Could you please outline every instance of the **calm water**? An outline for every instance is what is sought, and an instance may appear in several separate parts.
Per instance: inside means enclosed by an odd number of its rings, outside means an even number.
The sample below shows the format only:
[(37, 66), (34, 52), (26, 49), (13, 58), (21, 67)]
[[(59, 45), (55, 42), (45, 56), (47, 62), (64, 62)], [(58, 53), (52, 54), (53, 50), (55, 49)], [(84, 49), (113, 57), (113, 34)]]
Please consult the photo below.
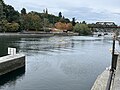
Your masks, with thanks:
[[(9, 76), (3, 80), (0, 80), (0, 90), (90, 90), (94, 82), (97, 77), (104, 69), (110, 65), (111, 55), (109, 51), (109, 50), (112, 46), (112, 41), (110, 40), (106, 40), (102, 38), (88, 37), (80, 36), (64, 37), (60, 37), (54, 36), (56, 37), (38, 38), (12, 38), (0, 37), (0, 54), (1, 56), (6, 54), (7, 52), (7, 47), (16, 47), (18, 51), (23, 53), (26, 54), (26, 66), (25, 71), (19, 71)], [(115, 46), (118, 47), (118, 46), (119, 45)]]

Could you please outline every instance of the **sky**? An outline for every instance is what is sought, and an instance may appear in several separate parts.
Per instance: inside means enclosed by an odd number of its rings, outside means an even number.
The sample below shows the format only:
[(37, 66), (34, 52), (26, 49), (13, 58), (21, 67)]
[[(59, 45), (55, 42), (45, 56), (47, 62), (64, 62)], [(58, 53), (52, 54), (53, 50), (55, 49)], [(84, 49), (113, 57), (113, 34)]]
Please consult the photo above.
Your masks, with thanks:
[(11, 5), (16, 9), (14, 10), (18, 10), (20, 13), (20, 11), (22, 8), (26, 8), (27, 12), (33, 11), (42, 12), (44, 11), (42, 10), (47, 8), (49, 13), (51, 14), (58, 15), (59, 12), (62, 12), (62, 15), (70, 19), (71, 21), (74, 16), (76, 19), (76, 21), (86, 21), (88, 23), (95, 23), (99, 21), (115, 22), (118, 25), (120, 25), (120, 0), (4, 0), (5, 3)]

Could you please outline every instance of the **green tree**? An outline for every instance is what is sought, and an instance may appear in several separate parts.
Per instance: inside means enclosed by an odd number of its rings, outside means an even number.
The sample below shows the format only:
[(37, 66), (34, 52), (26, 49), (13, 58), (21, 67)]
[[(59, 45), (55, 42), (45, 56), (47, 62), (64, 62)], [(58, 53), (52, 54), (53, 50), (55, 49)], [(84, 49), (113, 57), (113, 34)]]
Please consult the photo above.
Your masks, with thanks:
[(5, 19), (5, 15), (4, 8), (4, 4), (3, 0), (1, 0), (0, 3), (0, 21), (3, 19)]
[(4, 3), (3, 0), (0, 0), (0, 3), (3, 4)]
[(36, 14), (31, 12), (32, 13), (27, 14), (23, 16), (23, 24), (25, 28), (25, 30), (36, 30), (36, 31), (41, 29), (42, 27), (41, 18), (37, 15)]
[(66, 23), (70, 23), (70, 20), (67, 18), (64, 19)]
[(62, 18), (62, 13), (60, 11), (58, 17), (61, 18)]
[(15, 32), (18, 31), (19, 27), (19, 24), (15, 22), (11, 23), (7, 23), (6, 25), (7, 31), (11, 32)]
[(3, 11), (3, 6), (1, 0), (0, 3), (0, 31), (2, 28), (2, 21), (1, 23), (2, 19)]
[(60, 18), (59, 22), (63, 23), (67, 23), (66, 22), (64, 18)]
[(26, 13), (26, 9), (24, 8), (22, 8), (21, 13), (23, 15), (27, 14)]
[(46, 11), (44, 8), (44, 12), (42, 16), (43, 16), (43, 21), (44, 19), (44, 18), (48, 18), (48, 9), (46, 7)]
[(50, 28), (53, 28), (54, 26), (51, 22), (49, 25)]
[(74, 27), (76, 23), (75, 22), (75, 18), (72, 18), (72, 24)]
[(43, 26), (45, 27), (49, 27), (49, 20), (46, 18), (44, 18)]
[(4, 8), (4, 13), (5, 11), (6, 19), (9, 21), (7, 22), (11, 22), (10, 23), (14, 21), (15, 22), (19, 22), (19, 20), (20, 16), (18, 15), (20, 15), (18, 11), (15, 11), (13, 7), (9, 5), (6, 5)]
[(45, 13), (48, 14), (48, 10), (47, 7)]
[(86, 24), (85, 20), (84, 22), (83, 20), (82, 24)]
[(2, 20), (3, 12), (3, 6), (1, 1), (0, 3), (0, 22)]
[(79, 33), (79, 35), (90, 35), (91, 33), (91, 31), (87, 24), (83, 24), (77, 23), (74, 27), (74, 31)]
[(0, 27), (1, 25), (0, 29), (1, 27), (0, 31), (2, 32), (5, 32), (7, 30), (6, 25), (8, 22), (7, 20), (2, 19), (0, 22)]

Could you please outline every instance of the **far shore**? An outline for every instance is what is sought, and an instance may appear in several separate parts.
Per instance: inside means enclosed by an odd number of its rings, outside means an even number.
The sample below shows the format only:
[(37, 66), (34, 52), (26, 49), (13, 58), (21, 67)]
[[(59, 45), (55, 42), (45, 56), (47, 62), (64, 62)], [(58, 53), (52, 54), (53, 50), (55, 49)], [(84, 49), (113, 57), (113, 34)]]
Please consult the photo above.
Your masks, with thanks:
[(7, 33), (0, 33), (0, 37), (4, 36), (11, 37), (45, 37), (58, 36), (77, 36), (80, 34), (76, 33), (72, 33), (74, 32), (70, 33), (66, 33), (54, 32), (30, 32), (20, 33), (22, 32), (11, 33), (5, 32)]

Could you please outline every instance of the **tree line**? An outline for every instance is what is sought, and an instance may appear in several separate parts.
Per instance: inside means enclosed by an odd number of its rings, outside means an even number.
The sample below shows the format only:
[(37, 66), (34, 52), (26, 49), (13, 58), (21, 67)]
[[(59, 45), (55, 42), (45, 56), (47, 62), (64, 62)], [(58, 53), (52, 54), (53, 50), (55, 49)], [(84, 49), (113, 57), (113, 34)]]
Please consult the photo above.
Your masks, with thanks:
[(79, 35), (85, 35), (83, 34), (87, 35), (91, 33), (91, 32), (90, 28), (89, 28), (87, 23), (84, 21), (81, 23), (76, 22), (74, 17), (72, 20), (71, 22), (68, 18), (65, 18), (62, 14), (62, 12), (60, 12), (59, 11), (58, 16), (57, 16), (50, 14), (49, 13), (47, 8), (42, 11), (44, 12), (40, 13), (33, 11), (27, 13), (26, 9), (24, 8), (21, 9), (21, 12), (16, 11), (11, 5), (6, 5), (3, 0), (1, 0), (0, 3), (0, 32), (20, 32), (24, 30), (25, 31), (47, 31), (51, 30), (48, 28), (54, 28), (65, 31), (64, 30), (77, 32), (81, 34)]

